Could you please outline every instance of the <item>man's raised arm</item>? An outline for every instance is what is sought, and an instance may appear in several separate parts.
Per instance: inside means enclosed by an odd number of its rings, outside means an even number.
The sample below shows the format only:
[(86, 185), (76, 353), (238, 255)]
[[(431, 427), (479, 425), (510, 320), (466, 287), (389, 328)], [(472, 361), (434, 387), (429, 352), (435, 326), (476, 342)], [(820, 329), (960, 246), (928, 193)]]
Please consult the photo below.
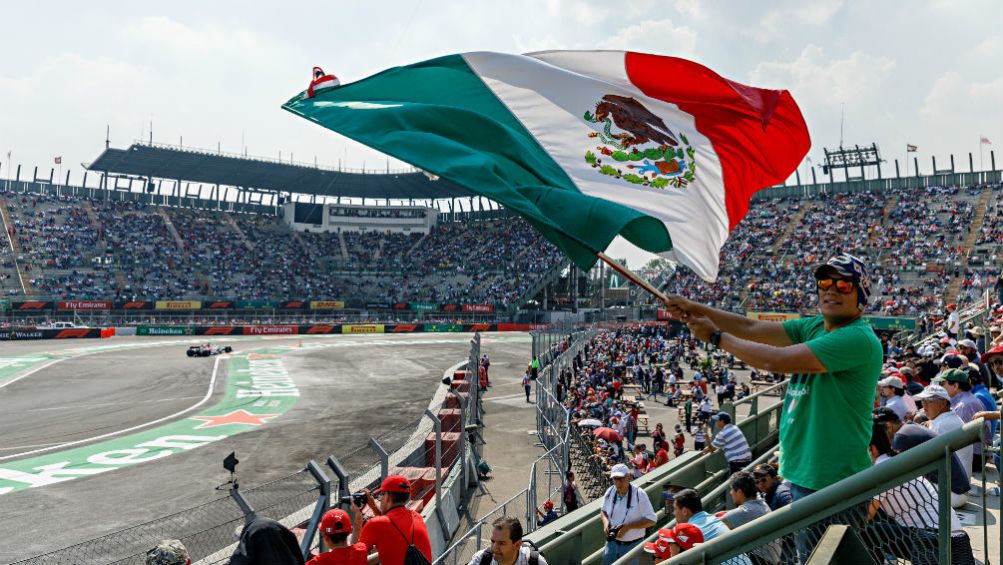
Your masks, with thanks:
[(671, 314), (685, 322), (691, 316), (701, 316), (709, 318), (722, 331), (748, 341), (781, 347), (793, 344), (783, 327), (782, 323), (756, 320), (737, 314), (721, 310), (695, 302), (680, 296), (669, 294), (664, 304)]

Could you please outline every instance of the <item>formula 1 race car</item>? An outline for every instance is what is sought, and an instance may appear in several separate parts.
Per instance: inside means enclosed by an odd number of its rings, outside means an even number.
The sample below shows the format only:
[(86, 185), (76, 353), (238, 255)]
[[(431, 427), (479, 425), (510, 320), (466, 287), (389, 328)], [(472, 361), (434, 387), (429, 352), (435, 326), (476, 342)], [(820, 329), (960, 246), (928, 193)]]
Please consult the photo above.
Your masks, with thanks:
[(188, 357), (209, 357), (209, 356), (232, 352), (232, 347), (228, 346), (219, 346), (207, 343), (203, 344), (193, 345), (188, 348), (186, 353)]

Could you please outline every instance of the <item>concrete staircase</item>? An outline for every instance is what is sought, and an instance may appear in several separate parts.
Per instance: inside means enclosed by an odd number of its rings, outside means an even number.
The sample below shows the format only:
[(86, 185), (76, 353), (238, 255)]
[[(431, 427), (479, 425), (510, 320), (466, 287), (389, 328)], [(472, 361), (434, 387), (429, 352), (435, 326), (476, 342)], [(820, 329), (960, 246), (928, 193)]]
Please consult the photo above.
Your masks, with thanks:
[(165, 224), (172, 236), (179, 250), (183, 253), (187, 255), (186, 247), (184, 241), (179, 234), (170, 217), (165, 208), (157, 206), (155, 208), (157, 212), (162, 218)]
[(89, 223), (96, 233), (101, 234), (103, 240), (103, 231), (100, 223), (89, 201), (85, 200), (80, 204), (88, 217)]
[(959, 294), (969, 262), (969, 256), (977, 240), (986, 216), (989, 202), (992, 195), (991, 189), (987, 186), (985, 186), (976, 206), (972, 222), (961, 251), (959, 275), (952, 280), (948, 288), (947, 297), (952, 300)]
[(223, 216), (224, 220), (237, 234), (242, 243), (248, 251), (254, 251), (254, 246), (247, 238), (243, 231), (228, 212), (223, 212)]
[(12, 250), (20, 284), (26, 296), (33, 296), (33, 288), (31, 284), (30, 279), (17, 257), (21, 255), (21, 250), (20, 245), (16, 238), (9, 236), (6, 231), (7, 226), (14, 226), (8, 208), (6, 198), (0, 194), (0, 216), (2, 216), (4, 230)]
[(337, 234), (343, 261), (347, 262), (350, 258), (349, 252), (347, 246), (343, 233), (339, 231)]

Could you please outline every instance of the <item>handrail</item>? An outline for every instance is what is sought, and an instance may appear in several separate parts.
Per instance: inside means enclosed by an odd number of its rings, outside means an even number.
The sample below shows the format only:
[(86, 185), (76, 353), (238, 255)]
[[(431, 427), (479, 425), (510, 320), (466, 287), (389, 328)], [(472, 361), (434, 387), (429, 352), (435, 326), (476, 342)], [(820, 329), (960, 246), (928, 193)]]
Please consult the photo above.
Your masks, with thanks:
[[(878, 493), (931, 470), (944, 463), (945, 449), (949, 453), (981, 439), (983, 424), (982, 418), (966, 424), (961, 428), (934, 439), (894, 457), (887, 461), (846, 478), (788, 506), (769, 513), (744, 526), (681, 554), (665, 562), (668, 565), (699, 564), (719, 562), (763, 545), (764, 540), (770, 541), (808, 526), (821, 518), (844, 510)], [(940, 524), (950, 524), (945, 519)]]

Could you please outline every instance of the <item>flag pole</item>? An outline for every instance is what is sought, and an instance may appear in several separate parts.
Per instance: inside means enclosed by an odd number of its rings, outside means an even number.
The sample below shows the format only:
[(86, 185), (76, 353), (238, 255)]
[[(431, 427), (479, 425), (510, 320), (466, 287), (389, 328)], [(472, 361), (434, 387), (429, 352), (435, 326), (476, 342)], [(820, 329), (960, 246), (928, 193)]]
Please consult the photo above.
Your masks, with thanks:
[(651, 284), (612, 258), (601, 252), (596, 252), (597, 257), (616, 271), (652, 295), (664, 304), (668, 300), (666, 296)]

